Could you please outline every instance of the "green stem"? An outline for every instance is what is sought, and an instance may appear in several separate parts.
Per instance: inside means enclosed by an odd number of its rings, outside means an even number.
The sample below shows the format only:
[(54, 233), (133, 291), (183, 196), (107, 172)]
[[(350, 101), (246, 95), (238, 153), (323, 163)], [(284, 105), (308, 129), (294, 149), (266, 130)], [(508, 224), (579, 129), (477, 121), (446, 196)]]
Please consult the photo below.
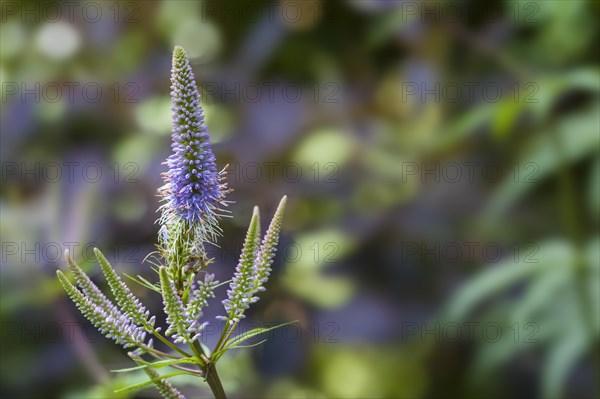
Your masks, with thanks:
[(205, 369), (206, 380), (210, 387), (212, 392), (216, 399), (227, 399), (226, 395), (217, 372), (215, 363), (208, 363)]
[(231, 335), (235, 330), (238, 324), (238, 322), (236, 322), (232, 325), (229, 324), (229, 321), (226, 321), (226, 326), (223, 331), (217, 343), (213, 352), (214, 353), (218, 352), (225, 344)]
[(180, 353), (181, 354), (186, 357), (191, 357), (191, 355), (177, 347), (177, 346), (173, 344), (169, 341), (163, 336), (155, 329), (153, 329), (155, 330), (151, 333), (162, 342), (172, 349)]
[(154, 355), (159, 355), (158, 357), (162, 356), (167, 357), (174, 359), (180, 359), (176, 356), (174, 356), (165, 352), (147, 346), (140, 343), (139, 347), (143, 349), (147, 352)]

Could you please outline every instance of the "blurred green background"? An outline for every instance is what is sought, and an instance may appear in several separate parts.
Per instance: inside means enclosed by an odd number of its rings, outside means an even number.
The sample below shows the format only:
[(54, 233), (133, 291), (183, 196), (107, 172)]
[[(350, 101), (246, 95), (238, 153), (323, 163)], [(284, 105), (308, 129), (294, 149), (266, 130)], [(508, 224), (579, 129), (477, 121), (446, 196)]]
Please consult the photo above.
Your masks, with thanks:
[[(2, 169), (0, 200), (2, 242), (0, 395), (4, 398), (69, 398), (158, 397), (154, 388), (115, 395), (112, 390), (145, 378), (108, 371), (132, 365), (123, 350), (95, 333), (59, 287), (54, 270), (65, 267), (62, 251), (68, 247), (99, 284), (104, 284), (92, 259), (91, 246), (99, 246), (121, 272), (151, 278), (150, 264), (142, 261), (156, 243), (157, 190), (170, 148), (169, 71), (172, 46), (185, 46), (203, 95), (207, 122), (220, 166), (229, 163), (233, 219), (223, 220), (224, 238), (210, 251), (217, 261), (210, 267), (222, 282), (232, 274), (253, 204), (261, 206), (264, 226), (282, 194), (290, 198), (283, 236), (267, 291), (249, 313), (242, 328), (298, 319), (297, 325), (275, 333), (261, 346), (228, 354), (219, 369), (230, 397), (316, 398), (545, 397), (591, 398), (600, 396), (600, 273), (599, 236), (600, 200), (599, 47), (598, 1), (280, 1), (150, 1), (0, 2), (1, 151)], [(184, 379), (177, 381), (189, 398), (211, 397), (206, 385)], [(159, 296), (135, 285), (136, 294), (157, 314), (162, 314)], [(207, 314), (211, 320), (222, 311), (216, 299)], [(217, 339), (216, 333), (203, 337), (209, 346)]]

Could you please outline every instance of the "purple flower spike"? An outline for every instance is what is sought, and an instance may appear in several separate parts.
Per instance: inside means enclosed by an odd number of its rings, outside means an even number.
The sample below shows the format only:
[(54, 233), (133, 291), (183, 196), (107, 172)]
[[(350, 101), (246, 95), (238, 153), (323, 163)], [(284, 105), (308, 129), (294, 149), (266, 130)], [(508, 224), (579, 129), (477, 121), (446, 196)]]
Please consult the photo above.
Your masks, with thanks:
[(165, 184), (159, 191), (165, 202), (161, 207), (162, 214), (161, 224), (168, 225), (178, 221), (188, 222), (190, 227), (202, 226), (203, 235), (210, 238), (219, 233), (217, 220), (226, 204), (225, 197), (228, 192), (224, 171), (218, 171), (210, 144), (210, 139), (206, 128), (198, 90), (190, 64), (182, 47), (178, 46), (174, 49), (172, 61), (171, 84), (173, 154), (166, 161), (169, 171), (163, 174)]

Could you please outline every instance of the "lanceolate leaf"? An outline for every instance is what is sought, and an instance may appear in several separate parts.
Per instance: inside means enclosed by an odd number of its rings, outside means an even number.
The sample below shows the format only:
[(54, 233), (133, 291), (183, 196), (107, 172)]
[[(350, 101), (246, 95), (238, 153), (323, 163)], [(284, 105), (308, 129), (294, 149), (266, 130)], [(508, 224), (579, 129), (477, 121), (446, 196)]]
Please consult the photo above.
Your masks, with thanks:
[(147, 367), (151, 367), (155, 369), (158, 369), (175, 364), (193, 364), (198, 362), (198, 358), (192, 357), (194, 358), (171, 359), (152, 362), (147, 362), (142, 359), (136, 359), (136, 362), (141, 364), (135, 367), (111, 370), (111, 372), (119, 373), (133, 371), (142, 369)]
[(289, 325), (293, 324), (298, 322), (298, 320), (283, 323), (272, 327), (266, 328), (261, 327), (253, 329), (245, 333), (235, 337), (228, 341), (225, 347), (230, 348), (238, 344), (258, 335)]
[[(253, 329), (249, 331), (238, 336), (234, 337), (228, 341), (226, 343), (220, 351), (216, 352), (213, 356), (214, 361), (218, 360), (224, 353), (231, 349), (238, 347), (243, 347), (239, 345), (245, 341), (249, 339), (264, 333), (298, 322), (298, 320), (283, 323), (272, 327), (266, 328), (261, 327)], [(254, 345), (249, 346), (255, 346), (260, 344), (264, 342), (264, 340)]]
[(147, 288), (160, 294), (162, 292), (161, 291), (160, 287), (154, 284), (153, 284), (139, 275), (134, 277), (129, 275), (125, 273), (123, 273), (126, 277), (133, 281), (134, 281), (143, 286)]
[(135, 384), (122, 388), (118, 389), (113, 392), (117, 393), (139, 389), (147, 386), (161, 381), (165, 381), (169, 378), (180, 375), (188, 374), (192, 375), (194, 374), (183, 371), (178, 371), (180, 372), (175, 372), (163, 375), (158, 375), (150, 380), (140, 383)]

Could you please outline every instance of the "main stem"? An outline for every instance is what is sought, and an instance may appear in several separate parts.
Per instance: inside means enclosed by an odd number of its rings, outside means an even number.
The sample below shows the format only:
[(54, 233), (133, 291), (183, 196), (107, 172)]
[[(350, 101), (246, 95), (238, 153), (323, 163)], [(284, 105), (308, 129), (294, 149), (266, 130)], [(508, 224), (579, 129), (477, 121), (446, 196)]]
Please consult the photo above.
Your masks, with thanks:
[(216, 399), (227, 399), (226, 395), (217, 372), (215, 363), (208, 363), (205, 369), (206, 380), (210, 387), (215, 398)]
[(206, 356), (199, 341), (195, 341), (190, 347), (203, 362), (198, 364), (204, 374), (206, 382), (208, 383), (211, 390), (216, 399), (227, 399), (226, 395), (217, 372), (216, 368), (216, 364), (212, 362), (210, 358)]

